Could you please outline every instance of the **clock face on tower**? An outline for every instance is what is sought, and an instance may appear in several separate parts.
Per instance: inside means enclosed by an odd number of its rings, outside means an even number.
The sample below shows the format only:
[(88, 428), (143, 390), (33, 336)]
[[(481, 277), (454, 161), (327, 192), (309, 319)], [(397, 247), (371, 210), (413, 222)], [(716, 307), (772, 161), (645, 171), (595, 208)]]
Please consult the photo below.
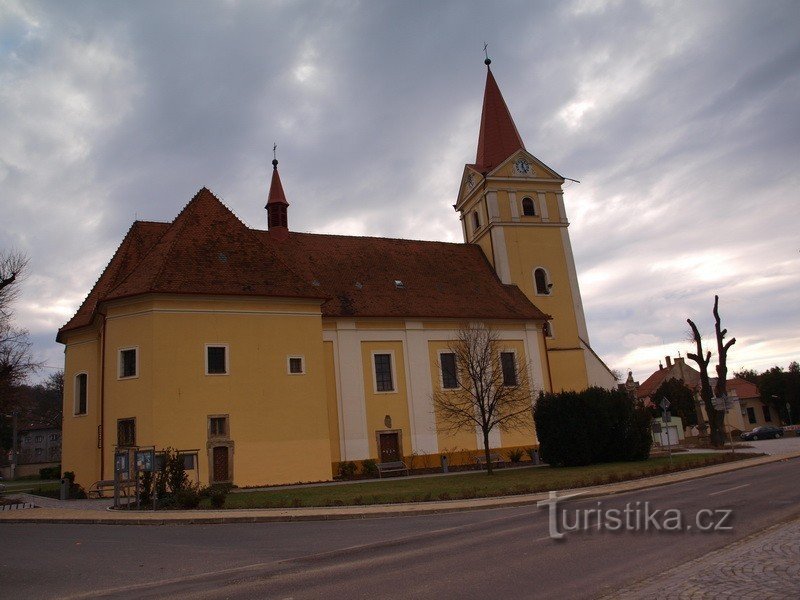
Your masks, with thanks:
[(514, 166), (516, 173), (523, 175), (527, 175), (531, 173), (531, 166), (525, 159), (520, 158), (515, 161)]

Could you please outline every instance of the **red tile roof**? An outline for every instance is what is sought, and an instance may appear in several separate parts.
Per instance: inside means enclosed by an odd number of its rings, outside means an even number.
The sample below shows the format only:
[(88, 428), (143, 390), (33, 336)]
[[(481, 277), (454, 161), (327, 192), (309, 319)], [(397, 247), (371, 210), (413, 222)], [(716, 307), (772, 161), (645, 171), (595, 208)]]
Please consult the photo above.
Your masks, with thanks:
[(518, 150), (524, 149), (524, 145), (493, 75), (489, 68), (487, 75), (476, 158), (476, 168), (484, 173), (493, 169)]
[(59, 330), (58, 341), (64, 332), (90, 325), (101, 301), (152, 293), (318, 298), (324, 300), (322, 309), (324, 316), (509, 319), (524, 320), (548, 318), (515, 286), (502, 284), (478, 246), (472, 245), (379, 238), (291, 233), (280, 241), (267, 231), (249, 229), (206, 188), (201, 189), (172, 223), (135, 222), (75, 316)]
[(269, 188), (267, 207), (271, 204), (283, 204), (288, 205), (284, 192), (277, 167), (277, 161), (274, 161), (273, 167), (273, 171), (270, 188)]
[(758, 388), (755, 384), (738, 377), (734, 377), (726, 382), (726, 387), (729, 395), (735, 390), (737, 396), (742, 399), (753, 398), (760, 398), (760, 393)]
[(637, 388), (636, 395), (639, 398), (651, 397), (666, 380), (673, 379), (681, 380), (690, 388), (694, 388), (699, 381), (699, 372), (690, 366), (686, 364), (684, 360), (677, 360), (672, 365), (659, 369), (652, 374)]

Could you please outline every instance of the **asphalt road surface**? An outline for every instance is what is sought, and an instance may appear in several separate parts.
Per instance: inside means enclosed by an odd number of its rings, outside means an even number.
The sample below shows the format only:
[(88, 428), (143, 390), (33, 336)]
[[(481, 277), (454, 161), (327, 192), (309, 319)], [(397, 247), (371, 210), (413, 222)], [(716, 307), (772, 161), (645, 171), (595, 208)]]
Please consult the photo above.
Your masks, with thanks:
[[(116, 597), (121, 598), (443, 598), (595, 598), (701, 556), (768, 527), (800, 516), (800, 458), (642, 491), (594, 499), (573, 498), (557, 513), (569, 526), (586, 517), (592, 527), (587, 531), (567, 532), (561, 541), (550, 538), (549, 509), (534, 506), (410, 517), (320, 522), (212, 525), (144, 526), (20, 524), (0, 524), (0, 598)], [(576, 515), (575, 510), (601, 509), (604, 523), (613, 526), (608, 509), (617, 509), (635, 527), (636, 514), (645, 521), (644, 503), (661, 512), (647, 531), (597, 531), (595, 514)], [(732, 511), (718, 531), (700, 532), (696, 518), (699, 511)], [(680, 510), (682, 531), (665, 531), (663, 527), (676, 525), (676, 520), (666, 521), (667, 510)], [(699, 522), (704, 527), (722, 519), (724, 512), (704, 512)]]

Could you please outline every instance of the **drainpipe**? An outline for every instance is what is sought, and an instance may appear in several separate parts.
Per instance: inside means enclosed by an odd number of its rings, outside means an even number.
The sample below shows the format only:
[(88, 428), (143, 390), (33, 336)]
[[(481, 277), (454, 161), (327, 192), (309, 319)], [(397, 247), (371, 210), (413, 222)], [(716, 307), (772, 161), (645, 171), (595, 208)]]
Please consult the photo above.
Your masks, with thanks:
[(100, 392), (99, 396), (100, 412), (100, 434), (99, 438), (100, 460), (100, 480), (104, 480), (104, 452), (106, 432), (105, 432), (104, 409), (105, 373), (106, 323), (106, 314), (100, 313), (102, 318), (101, 333), (101, 353), (100, 376)]
[(553, 393), (552, 375), (550, 366), (549, 355), (549, 351), (547, 343), (547, 337), (546, 333), (547, 327), (547, 322), (545, 322), (542, 327), (542, 333), (543, 337), (547, 369), (548, 373), (548, 377), (550, 392)]

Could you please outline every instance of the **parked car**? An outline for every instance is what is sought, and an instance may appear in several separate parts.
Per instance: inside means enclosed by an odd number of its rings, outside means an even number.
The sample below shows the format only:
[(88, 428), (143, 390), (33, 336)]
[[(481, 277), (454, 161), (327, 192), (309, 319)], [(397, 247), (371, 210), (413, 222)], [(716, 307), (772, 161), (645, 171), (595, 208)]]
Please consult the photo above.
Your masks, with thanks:
[(755, 428), (751, 431), (742, 433), (740, 437), (743, 440), (754, 440), (774, 438), (774, 439), (781, 438), (784, 433), (782, 429), (774, 426), (767, 425)]

